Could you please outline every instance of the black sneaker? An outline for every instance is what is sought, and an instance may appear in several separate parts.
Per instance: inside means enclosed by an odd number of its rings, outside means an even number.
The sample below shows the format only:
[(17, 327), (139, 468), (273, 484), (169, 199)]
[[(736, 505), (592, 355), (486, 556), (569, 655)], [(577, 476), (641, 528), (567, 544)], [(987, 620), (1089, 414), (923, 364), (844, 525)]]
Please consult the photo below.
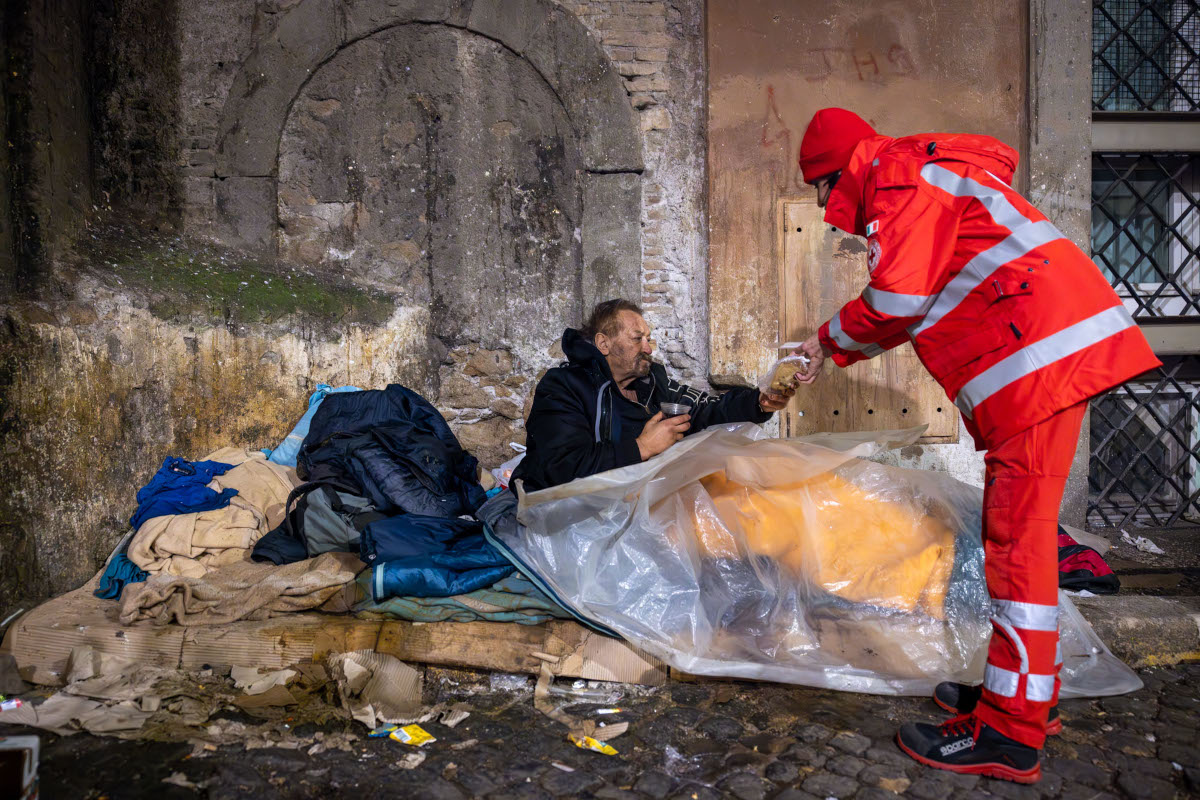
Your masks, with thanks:
[[(982, 688), (977, 685), (973, 686), (951, 682), (942, 682), (936, 686), (933, 695), (933, 699), (938, 706), (951, 713), (960, 715), (969, 714), (973, 712), (981, 696)], [(1045, 732), (1047, 736), (1062, 734), (1063, 726), (1057, 705), (1050, 708)]]
[(1006, 737), (983, 723), (972, 715), (961, 715), (939, 725), (920, 723), (905, 723), (895, 737), (901, 750), (918, 762), (927, 766), (959, 773), (974, 774), (1028, 784), (1037, 782), (1041, 776), (1038, 750)]

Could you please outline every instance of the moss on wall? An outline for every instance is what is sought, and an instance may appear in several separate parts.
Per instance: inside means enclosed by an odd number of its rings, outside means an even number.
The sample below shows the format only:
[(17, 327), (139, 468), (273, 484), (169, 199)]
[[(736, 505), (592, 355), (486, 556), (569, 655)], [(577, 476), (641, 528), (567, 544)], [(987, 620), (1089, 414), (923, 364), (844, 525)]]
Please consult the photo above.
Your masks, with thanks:
[(396, 305), (391, 295), (362, 288), (336, 276), (326, 276), (297, 265), (265, 259), (203, 243), (190, 242), (179, 237), (129, 233), (123, 229), (114, 229), (92, 238), (79, 261), (84, 271), (103, 283), (140, 296), (154, 315), (169, 322), (196, 321), (242, 324), (274, 323), (293, 315), (319, 325), (315, 330), (333, 333), (328, 323), (384, 324)]

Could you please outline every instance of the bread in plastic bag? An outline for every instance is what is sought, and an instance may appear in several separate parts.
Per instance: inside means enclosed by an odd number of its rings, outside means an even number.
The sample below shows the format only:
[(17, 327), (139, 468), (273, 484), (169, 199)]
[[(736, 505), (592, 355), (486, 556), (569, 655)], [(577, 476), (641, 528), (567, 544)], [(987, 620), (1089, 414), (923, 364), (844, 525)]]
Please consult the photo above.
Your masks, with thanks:
[[(559, 602), (582, 619), (613, 632), (678, 669), (694, 674), (759, 679), (881, 694), (927, 694), (941, 680), (980, 682), (991, 628), (980, 537), (982, 492), (941, 473), (897, 468), (865, 460), (882, 449), (913, 443), (923, 429), (862, 434), (821, 434), (800, 439), (769, 439), (757, 425), (743, 423), (710, 428), (643, 462), (526, 495), (520, 485), (517, 521), (491, 527), (492, 541)], [(1109, 652), (1061, 592), (1064, 697), (1119, 694), (1140, 688), (1140, 679)]]
[[(758, 389), (762, 392), (768, 392), (783, 393), (794, 387), (794, 379), (797, 373), (804, 374), (810, 362), (807, 356), (792, 353), (775, 361), (761, 377), (758, 384)], [(772, 349), (794, 349), (801, 344), (797, 342), (777, 342), (772, 345)]]

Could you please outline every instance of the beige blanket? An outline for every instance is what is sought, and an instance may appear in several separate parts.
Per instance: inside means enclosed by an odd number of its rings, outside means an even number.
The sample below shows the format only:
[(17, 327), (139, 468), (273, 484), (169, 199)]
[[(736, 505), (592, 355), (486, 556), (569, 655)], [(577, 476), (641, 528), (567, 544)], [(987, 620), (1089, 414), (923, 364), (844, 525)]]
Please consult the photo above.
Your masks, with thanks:
[(285, 613), (319, 608), (333, 612), (348, 611), (354, 600), (354, 577), (365, 566), (356, 556), (346, 553), (325, 553), (313, 559), (282, 565), (244, 561), (214, 569), (198, 578), (162, 574), (152, 575), (144, 582), (127, 584), (120, 599), (120, 622), (127, 625), (146, 618), (163, 625), (174, 622), (187, 626), (224, 624), (245, 619), (254, 620), (265, 619)]
[(233, 464), (234, 468), (215, 478), (207, 486), (218, 492), (226, 488), (236, 489), (238, 493), (226, 507), (203, 512), (154, 517), (143, 523), (129, 544), (128, 556), (131, 561), (148, 572), (194, 577), (203, 576), (209, 569), (246, 560), (256, 541), (283, 521), (286, 501), (292, 489), (299, 483), (294, 470), (272, 463), (260, 452), (231, 447), (218, 450), (203, 459)]

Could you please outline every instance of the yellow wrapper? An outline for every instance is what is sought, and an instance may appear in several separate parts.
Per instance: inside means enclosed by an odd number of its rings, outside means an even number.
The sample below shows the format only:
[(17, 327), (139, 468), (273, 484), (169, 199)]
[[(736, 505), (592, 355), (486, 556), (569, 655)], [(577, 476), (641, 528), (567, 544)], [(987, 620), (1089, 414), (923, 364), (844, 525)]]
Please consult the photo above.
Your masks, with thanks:
[(616, 755), (618, 752), (611, 746), (605, 743), (600, 742), (591, 737), (587, 736), (577, 737), (573, 735), (569, 734), (568, 739), (581, 749), (587, 749), (607, 755)]
[(418, 725), (412, 724), (400, 728), (390, 733), (389, 738), (405, 744), (418, 747), (436, 741), (436, 738)]

